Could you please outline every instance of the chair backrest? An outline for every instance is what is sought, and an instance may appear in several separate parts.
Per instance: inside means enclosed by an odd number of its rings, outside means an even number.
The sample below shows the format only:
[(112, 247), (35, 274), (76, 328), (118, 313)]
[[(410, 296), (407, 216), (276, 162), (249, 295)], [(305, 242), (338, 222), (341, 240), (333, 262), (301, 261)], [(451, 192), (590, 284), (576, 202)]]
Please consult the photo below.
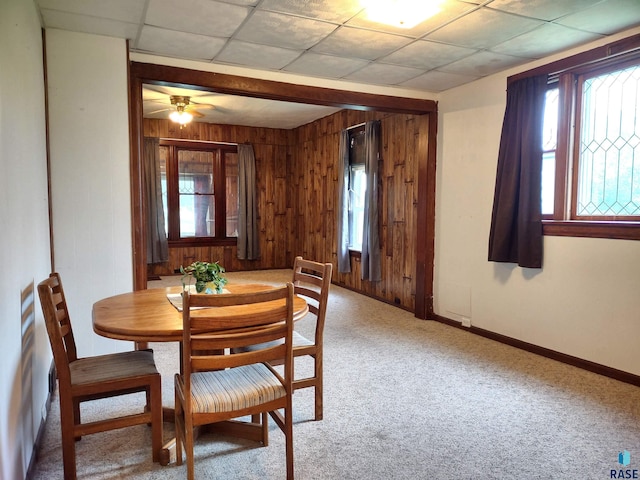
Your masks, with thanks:
[(77, 351), (63, 288), (59, 274), (54, 272), (45, 280), (38, 284), (38, 292), (41, 304), (59, 381), (63, 385), (70, 385), (70, 377), (69, 364), (77, 359)]
[[(183, 292), (183, 347), (182, 360), (185, 388), (190, 390), (190, 376), (192, 372), (224, 369), (285, 358), (284, 378), (289, 384), (292, 380), (293, 284), (289, 283), (285, 286), (255, 293), (235, 294), (191, 294), (187, 291)], [(225, 354), (225, 349), (233, 349), (265, 343), (270, 342), (276, 343), (259, 350), (243, 353)], [(274, 342), (283, 338), (285, 342)]]
[(321, 263), (304, 259), (300, 255), (294, 260), (293, 276), (294, 290), (295, 294), (305, 298), (308, 304), (310, 312), (316, 315), (317, 319), (316, 321), (315, 344), (321, 344), (322, 342), (329, 290), (331, 282), (332, 270), (332, 263)]

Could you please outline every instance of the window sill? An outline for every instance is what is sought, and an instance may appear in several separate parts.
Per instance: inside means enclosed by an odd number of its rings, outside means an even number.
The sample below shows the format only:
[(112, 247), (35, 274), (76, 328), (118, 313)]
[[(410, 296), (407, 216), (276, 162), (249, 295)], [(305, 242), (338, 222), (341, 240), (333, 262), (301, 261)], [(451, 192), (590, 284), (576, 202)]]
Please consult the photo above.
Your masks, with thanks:
[(168, 245), (170, 248), (187, 247), (218, 246), (233, 246), (237, 245), (237, 238), (233, 237), (223, 238), (221, 239), (208, 237), (206, 238), (188, 238), (177, 240), (169, 240)]
[(543, 220), (543, 235), (554, 236), (581, 237), (636, 240), (640, 240), (640, 222), (580, 221), (565, 221)]

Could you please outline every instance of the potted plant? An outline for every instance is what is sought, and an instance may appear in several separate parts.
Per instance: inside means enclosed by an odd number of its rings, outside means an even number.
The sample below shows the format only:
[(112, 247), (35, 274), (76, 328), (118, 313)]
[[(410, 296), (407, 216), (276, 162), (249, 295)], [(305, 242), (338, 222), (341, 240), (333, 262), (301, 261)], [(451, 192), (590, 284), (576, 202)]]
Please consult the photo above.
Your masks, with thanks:
[[(196, 261), (186, 267), (181, 266), (180, 271), (182, 274), (182, 282), (183, 288), (186, 288), (185, 279), (189, 277), (195, 278), (195, 287), (197, 293), (222, 293), (224, 285), (227, 283), (227, 279), (222, 275), (226, 270), (217, 262), (204, 262)], [(189, 279), (189, 285), (192, 283)]]

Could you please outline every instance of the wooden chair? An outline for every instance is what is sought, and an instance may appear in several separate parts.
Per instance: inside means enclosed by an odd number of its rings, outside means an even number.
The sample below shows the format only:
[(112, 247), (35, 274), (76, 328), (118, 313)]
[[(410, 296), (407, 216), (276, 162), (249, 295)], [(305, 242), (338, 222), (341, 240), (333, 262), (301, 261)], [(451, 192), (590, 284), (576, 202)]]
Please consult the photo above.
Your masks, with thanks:
[[(295, 331), (293, 335), (293, 357), (310, 356), (313, 360), (313, 374), (309, 377), (294, 378), (293, 383), (294, 390), (304, 388), (313, 387), (315, 396), (315, 420), (322, 420), (323, 416), (323, 336), (329, 290), (331, 282), (332, 270), (332, 263), (321, 263), (304, 259), (299, 255), (294, 262), (293, 272), (294, 293), (307, 301), (310, 313), (315, 316), (315, 335), (312, 341)], [(243, 350), (251, 350), (262, 346), (249, 346)], [(278, 365), (277, 361), (271, 365)], [(234, 353), (240, 350), (235, 348)]]
[[(60, 411), (64, 476), (65, 480), (74, 480), (76, 476), (76, 465), (75, 442), (85, 435), (141, 424), (151, 424), (152, 432), (152, 457), (154, 462), (159, 460), (160, 451), (162, 447), (162, 412), (161, 379), (154, 362), (153, 353), (149, 350), (118, 353), (82, 358), (78, 358), (73, 332), (62, 284), (58, 273), (53, 273), (38, 285), (38, 291), (53, 355), (59, 383)], [(80, 407), (81, 402), (127, 394), (137, 392), (146, 392), (146, 406), (142, 413), (84, 423), (81, 422)]]
[[(187, 479), (194, 480), (194, 427), (250, 415), (259, 417), (256, 425), (260, 430), (262, 444), (268, 445), (268, 412), (272, 415), (285, 436), (286, 463), (287, 479), (294, 479), (292, 392), (293, 365), (292, 346), (293, 322), (293, 285), (290, 283), (283, 287), (251, 294), (190, 295), (188, 291), (183, 293), (183, 318), (182, 373), (175, 376), (175, 395), (176, 454), (178, 466), (182, 464), (182, 445), (187, 456)], [(246, 353), (226, 354), (227, 350), (260, 343), (268, 344), (265, 348)], [(247, 313), (232, 322), (225, 320), (225, 309), (231, 314), (240, 309)], [(284, 359), (284, 374), (279, 373), (268, 363), (277, 359)], [(279, 417), (272, 413), (279, 409), (284, 409), (284, 417)], [(274, 345), (267, 342), (281, 341)]]

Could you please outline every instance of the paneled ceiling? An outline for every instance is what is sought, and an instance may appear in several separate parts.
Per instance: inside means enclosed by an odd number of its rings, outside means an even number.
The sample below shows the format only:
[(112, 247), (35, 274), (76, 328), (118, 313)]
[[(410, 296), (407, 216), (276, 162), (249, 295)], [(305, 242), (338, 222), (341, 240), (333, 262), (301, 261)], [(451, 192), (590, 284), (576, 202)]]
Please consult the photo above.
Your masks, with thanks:
[[(135, 52), (328, 79), (437, 93), (554, 53), (611, 35), (640, 24), (640, 0), (444, 0), (439, 13), (410, 29), (404, 29), (372, 22), (358, 0), (37, 0), (44, 27), (97, 34), (129, 39), (131, 52)], [(157, 88), (147, 94), (148, 112), (161, 109), (149, 98), (171, 93)], [(227, 107), (222, 103), (216, 108), (202, 108), (202, 114), (220, 115)], [(291, 123), (306, 123), (302, 112), (291, 110)], [(320, 109), (312, 115), (324, 116), (331, 110)], [(215, 100), (216, 95), (209, 95), (201, 100)]]

